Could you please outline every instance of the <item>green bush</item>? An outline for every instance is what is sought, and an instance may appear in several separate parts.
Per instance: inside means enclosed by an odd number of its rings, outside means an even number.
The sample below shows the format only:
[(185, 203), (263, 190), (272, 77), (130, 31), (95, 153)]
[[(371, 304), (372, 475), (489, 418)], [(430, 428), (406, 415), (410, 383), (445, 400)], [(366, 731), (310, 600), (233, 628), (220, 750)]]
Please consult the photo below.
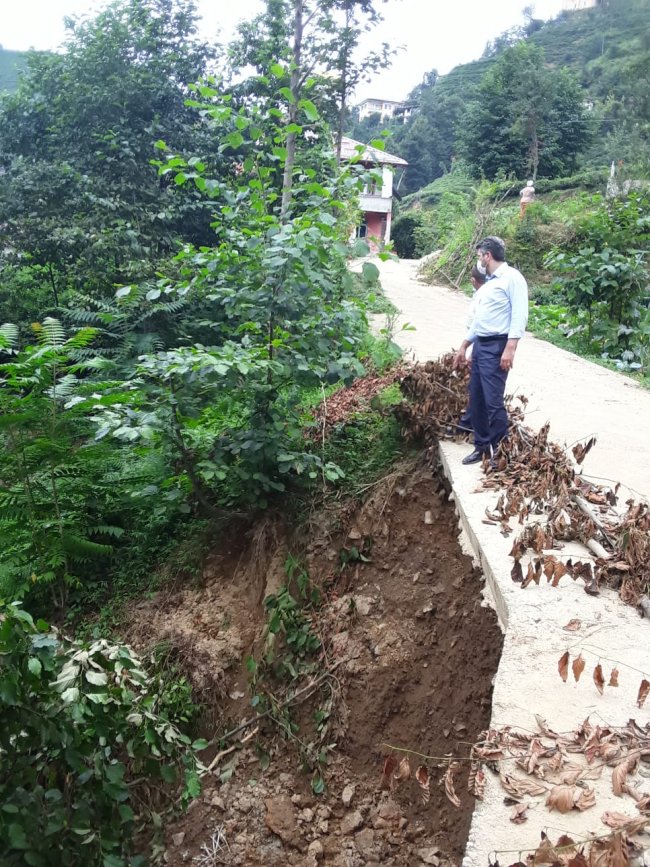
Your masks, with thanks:
[(415, 229), (421, 224), (421, 218), (419, 213), (407, 213), (397, 218), (392, 227), (391, 235), (395, 251), (400, 258), (407, 259), (412, 259), (417, 258), (416, 249)]
[(188, 738), (169, 719), (159, 713), (159, 699), (137, 656), (129, 649), (98, 640), (86, 646), (64, 640), (42, 620), (36, 623), (18, 604), (0, 605), (0, 847), (6, 867), (60, 865), (68, 867), (124, 867), (145, 864), (145, 858), (134, 855), (133, 835), (140, 819), (151, 820), (152, 792), (168, 783), (170, 796), (181, 793), (183, 800), (200, 794), (197, 763)]

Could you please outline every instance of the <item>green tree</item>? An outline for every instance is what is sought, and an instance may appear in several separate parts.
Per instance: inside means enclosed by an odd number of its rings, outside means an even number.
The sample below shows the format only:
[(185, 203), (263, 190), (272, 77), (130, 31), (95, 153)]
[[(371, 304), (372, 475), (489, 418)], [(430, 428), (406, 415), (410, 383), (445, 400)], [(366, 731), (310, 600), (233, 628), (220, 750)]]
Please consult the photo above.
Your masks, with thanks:
[(568, 72), (545, 67), (543, 51), (526, 42), (520, 42), (501, 53), (478, 85), (475, 100), (469, 108), (459, 129), (459, 151), (478, 174), (493, 180), (499, 173), (513, 174), (517, 177), (534, 176), (554, 177), (570, 173), (575, 167), (578, 155), (587, 143), (589, 128), (583, 106), (583, 98), (579, 85)]
[(62, 301), (61, 291), (71, 286), (105, 294), (116, 284), (153, 273), (157, 262), (176, 248), (179, 238), (205, 244), (210, 236), (211, 211), (195, 190), (178, 196), (150, 164), (155, 140), (161, 138), (189, 153), (196, 149), (208, 154), (217, 149), (208, 147), (205, 128), (185, 105), (188, 85), (205, 75), (214, 53), (196, 38), (195, 6), (188, 0), (132, 0), (112, 4), (91, 21), (68, 21), (69, 35), (64, 54), (32, 55), (18, 91), (0, 102), (0, 166), (5, 170), (0, 195), (0, 247), (3, 257), (46, 268), (56, 305)]

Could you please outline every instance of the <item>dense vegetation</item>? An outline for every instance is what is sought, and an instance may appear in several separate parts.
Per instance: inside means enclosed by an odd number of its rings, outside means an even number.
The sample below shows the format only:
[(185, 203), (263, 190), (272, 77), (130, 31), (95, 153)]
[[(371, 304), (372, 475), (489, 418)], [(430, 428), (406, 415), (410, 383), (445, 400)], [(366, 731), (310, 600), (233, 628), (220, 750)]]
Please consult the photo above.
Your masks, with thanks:
[[(376, 17), (370, 0), (305, 4), (274, 2), (229, 51), (229, 66), (242, 56), (255, 70), (232, 86), (210, 76), (218, 51), (197, 40), (195, 10), (188, 0), (119, 0), (91, 20), (72, 26), (64, 54), (31, 55), (18, 89), (0, 100), (0, 304), (0, 657), (1, 759), (11, 752), (13, 761), (0, 763), (0, 849), (7, 864), (139, 864), (133, 837), (143, 820), (149, 832), (162, 825), (154, 815), (181, 792), (186, 799), (198, 794), (197, 762), (189, 739), (178, 727), (186, 725), (192, 702), (178, 678), (171, 693), (127, 650), (102, 640), (72, 645), (42, 619), (35, 623), (21, 605), (73, 626), (96, 608), (147, 587), (158, 564), (183, 538), (224, 527), (231, 518), (258, 514), (281, 497), (303, 495), (343, 477), (335, 452), (305, 434), (314, 423), (310, 410), (330, 390), (390, 356), (390, 342), (369, 337), (366, 315), (379, 272), (368, 262), (358, 276), (347, 270), (350, 255), (368, 252), (364, 243), (349, 245), (361, 187), (373, 179), (356, 161), (340, 167), (336, 155), (336, 125), (358, 71), (351, 56), (362, 29)], [(331, 51), (335, 17), (341, 16), (347, 36), (339, 55)], [(311, 77), (311, 64), (326, 55), (338, 75)]]
[[(521, 180), (534, 172), (534, 160), (528, 158), (539, 147), (539, 177), (556, 178), (573, 171), (577, 164), (583, 169), (602, 167), (621, 160), (640, 177), (646, 177), (650, 160), (650, 104), (648, 100), (650, 60), (650, 0), (612, 0), (593, 9), (574, 13), (566, 12), (546, 23), (534, 18), (529, 7), (524, 25), (513, 28), (488, 44), (482, 59), (454, 68), (448, 75), (439, 76), (434, 69), (407, 97), (412, 113), (408, 123), (388, 123), (390, 149), (410, 162), (402, 189), (412, 193), (451, 170), (453, 163), (462, 157), (473, 175), (493, 179), (500, 173), (511, 173)], [(361, 141), (377, 135), (385, 126), (375, 114), (360, 124), (351, 121), (350, 134)], [(486, 135), (490, 122), (499, 123), (499, 136)]]

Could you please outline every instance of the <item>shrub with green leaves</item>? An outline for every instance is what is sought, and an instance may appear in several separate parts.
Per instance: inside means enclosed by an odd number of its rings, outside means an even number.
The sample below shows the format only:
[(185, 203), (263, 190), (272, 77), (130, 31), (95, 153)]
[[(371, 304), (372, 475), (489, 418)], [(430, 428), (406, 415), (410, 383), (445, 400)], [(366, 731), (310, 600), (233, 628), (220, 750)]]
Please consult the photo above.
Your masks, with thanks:
[(133, 835), (139, 819), (151, 820), (153, 811), (162, 809), (166, 783), (170, 797), (180, 791), (184, 799), (195, 797), (200, 791), (197, 762), (188, 738), (168, 719), (158, 713), (158, 698), (137, 656), (129, 648), (98, 640), (87, 646), (68, 642), (43, 621), (35, 622), (18, 604), (0, 605), (0, 848), (5, 866), (62, 864), (68, 867), (136, 867), (146, 859), (134, 854)]
[(547, 265), (558, 274), (556, 286), (574, 313), (583, 315), (587, 350), (604, 352), (607, 357), (618, 359), (628, 367), (639, 369), (643, 367), (647, 354), (648, 329), (647, 318), (650, 296), (647, 285), (650, 278), (650, 199), (648, 195), (634, 192), (625, 197), (606, 200), (595, 197), (593, 210), (576, 221), (573, 243), (553, 250), (547, 257)]

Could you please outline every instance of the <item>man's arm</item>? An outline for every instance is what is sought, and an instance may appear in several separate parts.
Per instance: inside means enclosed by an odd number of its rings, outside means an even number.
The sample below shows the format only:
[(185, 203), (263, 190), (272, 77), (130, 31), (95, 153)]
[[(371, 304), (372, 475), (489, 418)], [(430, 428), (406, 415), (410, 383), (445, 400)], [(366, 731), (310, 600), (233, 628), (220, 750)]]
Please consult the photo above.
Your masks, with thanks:
[(526, 281), (520, 273), (516, 272), (510, 289), (511, 315), (507, 342), (501, 357), (500, 367), (508, 372), (513, 367), (514, 359), (519, 340), (524, 335), (528, 317), (528, 289)]

